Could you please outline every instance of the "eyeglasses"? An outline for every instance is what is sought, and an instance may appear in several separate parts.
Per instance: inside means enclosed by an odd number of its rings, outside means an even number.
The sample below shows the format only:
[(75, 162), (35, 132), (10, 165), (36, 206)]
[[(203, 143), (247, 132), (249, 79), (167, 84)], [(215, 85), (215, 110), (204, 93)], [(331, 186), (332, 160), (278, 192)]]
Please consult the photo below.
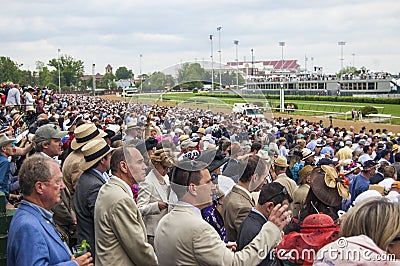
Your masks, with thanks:
[(283, 187), (282, 191), (281, 191), (278, 193), (269, 198), (263, 202), (263, 204), (267, 202), (271, 202), (273, 198), (274, 198), (282, 194), (286, 196), (287, 194), (288, 196), (288, 193), (286, 187)]
[(213, 173), (211, 175), (211, 182), (214, 184), (218, 184), (218, 175), (219, 174)]

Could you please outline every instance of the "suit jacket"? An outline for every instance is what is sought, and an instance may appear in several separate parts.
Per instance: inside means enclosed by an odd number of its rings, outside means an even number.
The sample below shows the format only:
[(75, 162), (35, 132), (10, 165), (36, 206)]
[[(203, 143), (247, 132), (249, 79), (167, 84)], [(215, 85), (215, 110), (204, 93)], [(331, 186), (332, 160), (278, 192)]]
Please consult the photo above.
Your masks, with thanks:
[(58, 227), (58, 229), (66, 239), (66, 243), (70, 246), (70, 236), (71, 238), (70, 230), (74, 227), (76, 223), (74, 217), (75, 219), (75, 214), (72, 208), (72, 199), (67, 187), (61, 191), (60, 199), (62, 200), (51, 209), (54, 213), (53, 218)]
[(285, 174), (279, 174), (274, 182), (277, 182), (286, 187), (286, 189), (291, 198), (293, 199), (293, 197), (294, 193), (297, 188), (297, 185), (295, 181), (291, 179)]
[[(258, 234), (262, 228), (262, 226), (268, 221), (258, 213), (252, 210), (241, 224), (240, 229), (238, 235), (237, 243), (237, 247), (236, 251), (240, 251), (254, 239)], [(274, 263), (278, 265), (282, 265), (277, 259), (273, 260), (271, 256), (266, 253), (267, 255), (265, 259), (258, 265), (271, 265)]]
[(223, 207), (223, 213), (222, 213), (228, 241), (236, 241), (238, 232), (241, 224), (247, 216), (251, 209), (255, 205), (252, 199), (249, 195), (235, 185), (232, 189), (230, 193), (225, 197)]
[(101, 177), (91, 168), (84, 172), (79, 179), (77, 184), (76, 191), (74, 197), (74, 206), (77, 219), (77, 223), (78, 243), (85, 239), (90, 245), (91, 249), (92, 257), (95, 258), (95, 244), (94, 221), (94, 214), (95, 204), (99, 190), (106, 181)]
[(300, 211), (302, 210), (304, 205), (305, 205), (305, 201), (309, 191), (310, 187), (308, 184), (304, 184), (302, 185), (296, 189), (293, 195), (292, 209), (293, 217), (298, 218), (299, 216)]
[[(153, 171), (157, 171), (152, 169), (146, 177), (144, 182), (140, 183), (137, 201), (138, 206), (143, 218), (144, 223), (146, 227), (147, 233), (150, 236), (154, 236), (159, 220), (168, 212), (168, 208), (161, 211), (158, 207), (158, 201), (168, 202), (168, 195), (163, 189)], [(164, 176), (165, 183), (169, 186), (168, 176)]]
[(66, 186), (69, 190), (71, 195), (71, 198), (73, 198), (75, 191), (77, 182), (80, 176), (82, 175), (83, 171), (80, 167), (80, 163), (84, 160), (84, 156), (81, 150), (80, 149), (72, 152), (67, 156), (63, 164), (62, 170), (63, 176), (63, 180)]
[(63, 243), (59, 234), (51, 223), (43, 217), (37, 209), (29, 205), (23, 200), (12, 219), (8, 235), (7, 250), (7, 266), (34, 265), (76, 265), (76, 262), (71, 261), (71, 254), (67, 246)]
[(129, 192), (127, 187), (118, 178), (113, 176), (108, 183), (100, 189), (95, 206), (95, 225), (96, 247), (96, 265), (157, 265), (157, 261), (154, 252), (153, 248), (147, 241), (146, 230), (140, 213), (133, 198)]
[(267, 246), (268, 251), (279, 243), (281, 237), (279, 228), (269, 221), (263, 226), (260, 232), (259, 237), (255, 237), (252, 242), (241, 251), (237, 252), (230, 251), (212, 226), (202, 219), (201, 215), (191, 207), (182, 205), (177, 205), (173, 210), (161, 219), (157, 228), (155, 239), (155, 246), (156, 252), (160, 265), (252, 265), (258, 264), (261, 260), (257, 254)]

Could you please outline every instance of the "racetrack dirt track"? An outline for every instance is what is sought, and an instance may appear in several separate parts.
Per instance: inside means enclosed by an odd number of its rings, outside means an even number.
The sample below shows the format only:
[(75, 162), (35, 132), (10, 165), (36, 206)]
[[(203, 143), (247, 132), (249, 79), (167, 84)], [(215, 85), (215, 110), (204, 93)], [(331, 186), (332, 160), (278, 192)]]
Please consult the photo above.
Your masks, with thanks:
[[(380, 129), (387, 129), (389, 132), (400, 133), (400, 125), (393, 125), (382, 123), (373, 123), (362, 121), (341, 120), (337, 119), (332, 120), (333, 127), (344, 128), (349, 129), (352, 125), (357, 133), (364, 125), (367, 131), (370, 129), (374, 129), (374, 131), (379, 128)], [(302, 119), (307, 120), (313, 122), (317, 122), (322, 120), (324, 126), (328, 126), (330, 122), (329, 123), (329, 118), (322, 118), (315, 116), (309, 116), (293, 115), (285, 113), (281, 113), (275, 112), (274, 115), (275, 118), (282, 117), (288, 118), (291, 117), (294, 119)], [(106, 95), (99, 97), (111, 100), (121, 101), (121, 97), (114, 95)], [(158, 105), (163, 106), (171, 106), (171, 104), (167, 102), (157, 102)], [(222, 109), (213, 110), (213, 108), (209, 108), (215, 112), (220, 112)], [(148, 101), (143, 103), (149, 103)]]

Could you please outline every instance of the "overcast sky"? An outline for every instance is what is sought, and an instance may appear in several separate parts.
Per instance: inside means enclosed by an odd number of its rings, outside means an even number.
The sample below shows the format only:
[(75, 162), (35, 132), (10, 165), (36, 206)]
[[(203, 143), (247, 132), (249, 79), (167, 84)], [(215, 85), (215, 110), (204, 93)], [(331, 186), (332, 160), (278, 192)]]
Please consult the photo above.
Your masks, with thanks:
[(33, 70), (37, 60), (47, 63), (51, 58), (57, 58), (57, 49), (61, 49), (61, 54), (66, 54), (85, 62), (85, 73), (91, 73), (91, 67), (94, 62), (98, 73), (105, 73), (104, 67), (109, 63), (115, 70), (120, 66), (125, 66), (138, 74), (139, 70), (140, 54), (142, 54), (142, 73), (161, 71), (167, 67), (181, 62), (210, 60), (211, 49), (210, 34), (214, 35), (213, 42), (214, 60), (219, 61), (217, 27), (221, 26), (220, 36), (222, 62), (234, 61), (236, 56), (233, 40), (239, 40), (238, 50), (239, 60), (247, 59), (251, 62), (251, 49), (254, 49), (254, 60), (281, 60), (281, 48), (277, 43), (285, 40), (284, 59), (297, 59), (302, 68), (305, 64), (305, 56), (308, 57), (307, 67), (311, 69), (311, 56), (315, 66), (322, 66), (325, 73), (336, 73), (340, 68), (341, 51), (338, 41), (347, 42), (343, 48), (344, 66), (353, 65), (353, 59), (356, 67), (365, 66), (368, 70), (400, 73), (400, 0), (348, 0), (344, 1), (322, 0), (245, 0), (240, 1), (234, 0), (149, 0), (145, 1), (121, 0), (13, 0), (1, 0), (3, 8), (0, 31), (0, 55), (9, 57), (27, 69)]

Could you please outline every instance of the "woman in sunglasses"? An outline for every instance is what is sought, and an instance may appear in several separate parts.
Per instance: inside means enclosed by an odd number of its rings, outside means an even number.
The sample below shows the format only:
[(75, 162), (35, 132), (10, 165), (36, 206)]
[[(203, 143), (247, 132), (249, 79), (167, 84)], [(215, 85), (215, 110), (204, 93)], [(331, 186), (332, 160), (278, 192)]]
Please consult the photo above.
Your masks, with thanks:
[(150, 156), (151, 162), (151, 170), (145, 179), (145, 181), (139, 184), (139, 191), (137, 201), (138, 206), (143, 218), (146, 228), (148, 240), (149, 243), (154, 246), (154, 236), (159, 221), (168, 211), (168, 203), (169, 179), (168, 175), (172, 166), (176, 163), (176, 158), (170, 149), (158, 149)]

